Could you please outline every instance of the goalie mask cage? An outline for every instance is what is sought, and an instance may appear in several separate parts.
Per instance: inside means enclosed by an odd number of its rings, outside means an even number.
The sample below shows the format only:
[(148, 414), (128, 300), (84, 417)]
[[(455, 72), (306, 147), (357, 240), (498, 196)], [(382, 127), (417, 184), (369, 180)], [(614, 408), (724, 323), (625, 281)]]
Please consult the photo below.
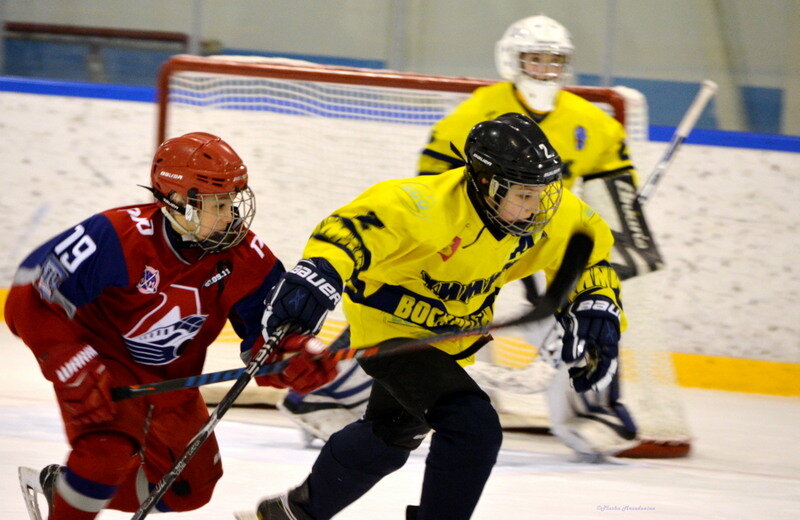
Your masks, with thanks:
[[(298, 259), (312, 229), (320, 220), (376, 182), (391, 178), (414, 177), (420, 152), (428, 140), (431, 127), (477, 88), (494, 82), (484, 79), (447, 77), (325, 66), (292, 60), (242, 57), (202, 57), (179, 55), (163, 65), (159, 80), (158, 142), (189, 132), (206, 131), (220, 136), (232, 145), (248, 166), (251, 186), (259, 202), (253, 228), (283, 262), (292, 263)], [(680, 456), (689, 450), (689, 437), (669, 355), (656, 349), (635, 347), (623, 351), (623, 401), (631, 409), (643, 437), (654, 441), (653, 449), (640, 455)], [(637, 153), (637, 142), (647, 141), (647, 110), (645, 98), (632, 88), (570, 87), (566, 89), (598, 104), (626, 126), (634, 158)], [(505, 426), (547, 428), (547, 412), (542, 393), (521, 397), (506, 395), (498, 404)], [(495, 363), (512, 366), (535, 357), (535, 349), (512, 337), (497, 339), (492, 356)], [(498, 316), (516, 314), (525, 305), (521, 290), (511, 289), (512, 297), (501, 299)], [(245, 401), (272, 405), (282, 394), (269, 389), (250, 388), (243, 397)], [(345, 324), (338, 308), (329, 318), (321, 337), (330, 339)], [(238, 360), (235, 352), (210, 369), (234, 367)], [(213, 386), (203, 392), (213, 402)], [(637, 304), (626, 300), (626, 308)]]

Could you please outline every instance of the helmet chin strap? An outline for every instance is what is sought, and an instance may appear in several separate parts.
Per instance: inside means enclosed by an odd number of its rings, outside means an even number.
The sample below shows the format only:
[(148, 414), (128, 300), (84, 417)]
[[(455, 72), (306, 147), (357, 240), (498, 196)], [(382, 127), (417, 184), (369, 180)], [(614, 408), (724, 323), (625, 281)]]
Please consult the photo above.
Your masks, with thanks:
[(154, 188), (148, 186), (138, 185), (151, 192), (156, 200), (164, 204), (161, 209), (162, 212), (176, 231), (180, 234), (184, 240), (189, 241), (198, 242), (195, 232), (189, 230), (183, 225), (177, 221), (173, 212), (182, 214), (187, 222), (191, 222), (198, 226), (199, 224), (199, 215), (194, 207), (189, 204), (183, 204), (175, 202)]
[(178, 222), (174, 215), (172, 210), (165, 206), (161, 208), (162, 212), (167, 219), (175, 230), (179, 233), (184, 241), (191, 242), (199, 242), (194, 232), (189, 230), (184, 226)]
[(537, 80), (523, 74), (520, 78), (515, 81), (515, 86), (522, 96), (525, 103), (530, 109), (539, 112), (549, 112), (553, 110), (555, 106), (555, 99), (562, 86), (560, 82), (548, 82)]

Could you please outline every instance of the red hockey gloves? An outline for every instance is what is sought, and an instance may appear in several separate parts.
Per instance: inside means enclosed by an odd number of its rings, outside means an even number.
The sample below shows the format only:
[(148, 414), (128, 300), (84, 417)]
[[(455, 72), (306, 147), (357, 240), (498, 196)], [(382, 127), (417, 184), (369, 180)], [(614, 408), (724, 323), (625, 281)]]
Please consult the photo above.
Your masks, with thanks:
[(598, 391), (606, 387), (614, 377), (618, 366), (618, 349), (620, 337), (620, 310), (612, 300), (604, 296), (589, 294), (582, 294), (558, 315), (558, 319), (564, 330), (562, 360), (573, 365), (569, 370), (569, 374), (576, 391), (582, 393), (591, 389)]
[[(305, 335), (289, 334), (271, 354), (267, 359), (266, 364), (288, 359), (289, 365), (280, 373), (256, 377), (256, 381), (259, 386), (270, 386), (278, 388), (289, 388), (302, 394), (306, 394), (331, 381), (337, 376), (336, 361), (324, 356), (316, 358), (325, 350), (325, 346), (315, 336)], [(251, 351), (254, 355), (264, 344), (263, 337), (256, 342)], [(290, 353), (298, 354), (288, 357)]]
[(328, 311), (333, 310), (341, 299), (342, 283), (338, 274), (328, 261), (323, 258), (301, 259), (293, 269), (285, 273), (266, 298), (267, 305), (262, 322), (267, 333), (271, 334), (284, 323), (293, 322), (305, 333), (316, 334), (320, 329)]
[(110, 394), (111, 378), (106, 366), (102, 363), (95, 349), (89, 345), (83, 345), (75, 349), (66, 349), (50, 356), (42, 365), (45, 376), (53, 382), (56, 393), (67, 415), (66, 420), (77, 426), (101, 423), (113, 419), (115, 407)]

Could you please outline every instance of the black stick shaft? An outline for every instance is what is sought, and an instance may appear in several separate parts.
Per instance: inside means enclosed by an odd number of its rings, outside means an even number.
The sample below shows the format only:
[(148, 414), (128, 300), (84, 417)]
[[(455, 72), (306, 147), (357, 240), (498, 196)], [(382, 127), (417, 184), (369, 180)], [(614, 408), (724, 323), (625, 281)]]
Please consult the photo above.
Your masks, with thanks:
[(267, 341), (248, 364), (226, 395), (221, 399), (219, 403), (203, 426), (189, 443), (183, 453), (175, 463), (170, 471), (165, 474), (150, 494), (142, 503), (133, 516), (131, 520), (141, 520), (145, 518), (157, 502), (174, 482), (198, 450), (211, 434), (217, 424), (265, 361), (270, 353), (281, 340), (289, 328), (288, 324), (279, 328)]

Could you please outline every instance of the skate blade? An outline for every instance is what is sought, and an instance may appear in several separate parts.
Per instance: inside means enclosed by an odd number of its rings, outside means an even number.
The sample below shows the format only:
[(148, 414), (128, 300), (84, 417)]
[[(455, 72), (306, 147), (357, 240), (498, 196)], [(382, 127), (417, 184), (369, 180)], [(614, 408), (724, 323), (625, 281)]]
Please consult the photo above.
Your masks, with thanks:
[(28, 467), (19, 467), (18, 470), (20, 485), (28, 512), (30, 520), (42, 520), (42, 518), (38, 502), (38, 495), (43, 495), (42, 489), (39, 480), (39, 471)]

